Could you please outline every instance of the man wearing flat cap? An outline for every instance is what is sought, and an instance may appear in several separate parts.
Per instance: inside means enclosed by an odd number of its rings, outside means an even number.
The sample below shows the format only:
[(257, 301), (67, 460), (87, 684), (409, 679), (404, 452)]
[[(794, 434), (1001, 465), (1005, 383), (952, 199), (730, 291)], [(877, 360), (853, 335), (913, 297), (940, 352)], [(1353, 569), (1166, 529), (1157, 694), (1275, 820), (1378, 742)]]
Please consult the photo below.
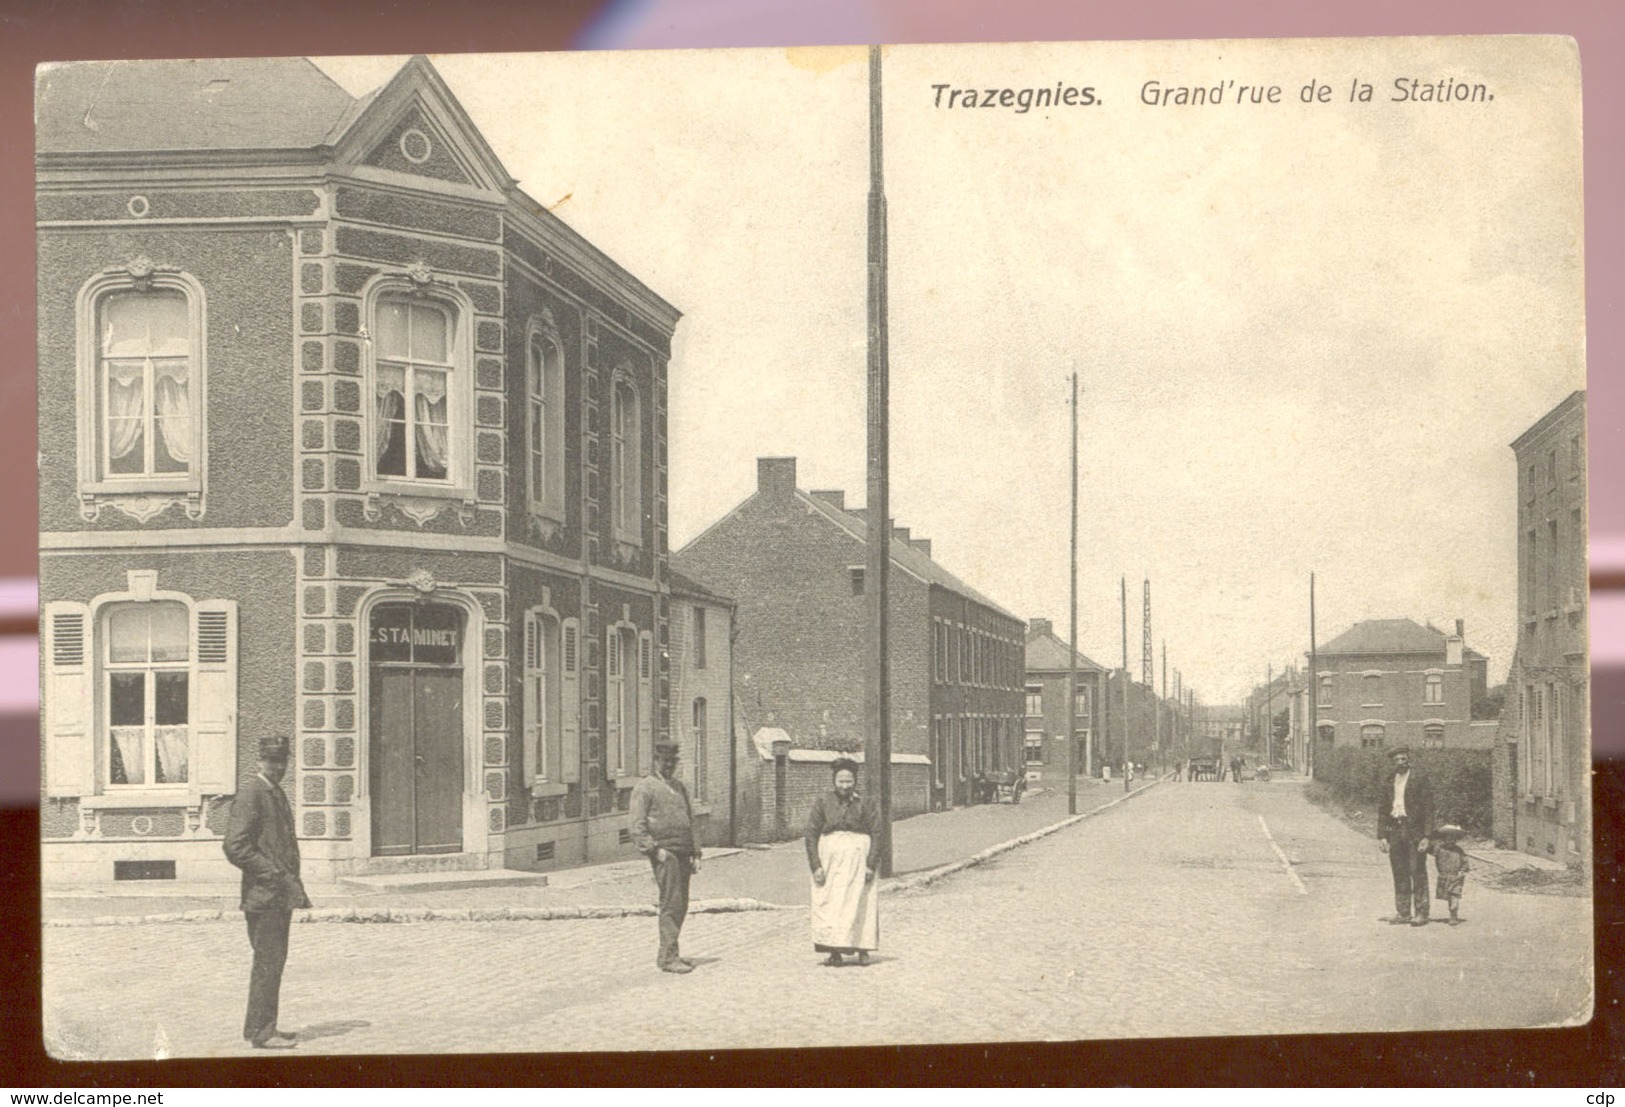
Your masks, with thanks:
[(1388, 751), (1395, 769), (1380, 799), (1378, 813), (1378, 835), (1380, 848), (1389, 856), (1395, 891), (1396, 916), (1389, 920), (1394, 925), (1426, 926), (1429, 920), (1430, 896), (1427, 866), (1427, 853), (1434, 823), (1433, 797), (1427, 779), (1411, 769), (1411, 752), (1408, 746), (1397, 746)]
[(281, 979), (287, 955), (292, 912), (311, 905), (300, 879), (300, 859), (290, 802), (280, 786), (289, 760), (289, 739), (283, 735), (260, 740), (258, 772), (240, 786), (234, 799), (224, 842), (225, 857), (242, 871), (241, 902), (253, 955), (244, 1037), (257, 1049), (292, 1049), (298, 1041), (277, 1026)]
[(630, 800), (631, 835), (634, 846), (649, 858), (659, 895), (657, 968), (670, 973), (691, 973), (694, 965), (679, 955), (679, 936), (687, 911), (691, 875), (698, 871), (701, 850), (693, 835), (692, 805), (685, 787), (676, 774), (680, 751), (676, 742), (659, 741), (654, 744), (653, 772), (636, 784)]

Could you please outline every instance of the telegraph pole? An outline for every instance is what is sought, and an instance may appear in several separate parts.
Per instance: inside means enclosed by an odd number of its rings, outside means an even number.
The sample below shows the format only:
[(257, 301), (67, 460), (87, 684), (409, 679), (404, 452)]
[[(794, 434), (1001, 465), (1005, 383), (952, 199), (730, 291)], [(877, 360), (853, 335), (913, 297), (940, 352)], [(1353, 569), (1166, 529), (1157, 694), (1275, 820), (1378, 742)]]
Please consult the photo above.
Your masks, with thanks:
[(1159, 706), (1156, 702), (1154, 672), (1154, 656), (1152, 634), (1151, 592), (1149, 578), (1143, 581), (1142, 650), (1142, 682), (1152, 700), (1153, 710), (1153, 737), (1152, 750), (1156, 751), (1160, 734)]
[(890, 732), (888, 650), (889, 551), (891, 520), (889, 509), (889, 398), (886, 205), (883, 184), (880, 46), (874, 45), (869, 52), (870, 130), (871, 177), (868, 197), (867, 402), (867, 547), (866, 582), (868, 666), (866, 676), (866, 787), (880, 809), (880, 876), (892, 875), (891, 737)]
[[(1160, 751), (1160, 726), (1161, 714), (1168, 702), (1168, 676), (1166, 642), (1164, 639), (1162, 645), (1162, 669), (1161, 702), (1158, 709), (1159, 749)], [(1177, 717), (1170, 717), (1169, 737), (1168, 744), (1171, 748), (1175, 743), (1174, 733), (1177, 726)], [(1159, 755), (1159, 762), (1165, 767), (1166, 761)]]
[(1265, 764), (1267, 768), (1272, 765), (1273, 730), (1273, 671), (1272, 664), (1267, 664), (1265, 728), (1266, 750)]
[(1317, 762), (1316, 747), (1318, 740), (1318, 698), (1319, 680), (1316, 650), (1315, 609), (1315, 574), (1311, 571), (1309, 595), (1310, 630), (1311, 640), (1309, 685), (1310, 721), (1310, 732), (1307, 746), (1310, 778), (1314, 779)]
[(1070, 590), (1069, 676), (1066, 716), (1067, 723), (1068, 803), (1069, 816), (1077, 814), (1077, 762), (1078, 754), (1076, 736), (1078, 614), (1077, 610), (1078, 538), (1078, 400), (1077, 375), (1075, 370), (1071, 379), (1071, 416), (1072, 420), (1071, 479)]
[(1123, 709), (1124, 740), (1122, 760), (1124, 792), (1130, 791), (1129, 764), (1130, 707), (1129, 690), (1131, 675), (1128, 668), (1126, 598), (1126, 575), (1120, 578), (1120, 596), (1122, 620), (1122, 637)]

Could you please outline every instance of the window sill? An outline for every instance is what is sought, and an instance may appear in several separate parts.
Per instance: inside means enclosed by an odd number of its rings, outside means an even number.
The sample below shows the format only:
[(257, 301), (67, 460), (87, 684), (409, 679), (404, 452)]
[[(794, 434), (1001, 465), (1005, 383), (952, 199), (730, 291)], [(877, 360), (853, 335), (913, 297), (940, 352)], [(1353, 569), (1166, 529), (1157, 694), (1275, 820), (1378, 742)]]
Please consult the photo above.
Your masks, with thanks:
[(83, 810), (108, 809), (144, 809), (171, 808), (183, 806), (197, 806), (201, 801), (200, 795), (184, 788), (173, 790), (148, 790), (87, 795), (80, 798), (79, 805)]
[(530, 785), (529, 794), (534, 798), (562, 797), (568, 794), (569, 788), (566, 784), (558, 783), (538, 782)]
[(114, 481), (104, 480), (84, 482), (81, 486), (81, 493), (102, 496), (131, 495), (182, 495), (202, 492), (202, 481), (194, 476), (177, 479), (144, 478)]
[(373, 495), (382, 495), (452, 499), (471, 499), (475, 493), (472, 488), (438, 482), (417, 482), (398, 480), (377, 479), (366, 483), (362, 490)]
[(381, 518), (383, 505), (387, 500), (420, 526), (449, 507), (456, 507), (460, 523), (466, 526), (473, 522), (475, 509), (475, 495), (472, 488), (442, 485), (399, 483), (386, 483), (374, 481), (363, 487), (366, 498), (363, 514), (366, 519), (375, 522)]

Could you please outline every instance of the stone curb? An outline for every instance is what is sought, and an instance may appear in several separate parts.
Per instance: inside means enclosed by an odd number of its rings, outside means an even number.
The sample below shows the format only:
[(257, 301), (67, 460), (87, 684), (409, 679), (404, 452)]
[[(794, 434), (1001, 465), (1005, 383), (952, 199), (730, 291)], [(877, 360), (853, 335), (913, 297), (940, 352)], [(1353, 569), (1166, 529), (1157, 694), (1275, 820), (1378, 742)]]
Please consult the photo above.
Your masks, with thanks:
[[(467, 908), (375, 907), (314, 908), (294, 911), (293, 923), (351, 923), (374, 924), (455, 921), (540, 921), (655, 916), (658, 910), (651, 904), (633, 905), (592, 905), (588, 906)], [(43, 920), (46, 928), (104, 927), (164, 923), (242, 922), (243, 912), (236, 910), (200, 910), (135, 916), (107, 916)], [(797, 908), (746, 898), (699, 900), (690, 905), (689, 914), (727, 913), (792, 910)]]
[(949, 876), (984, 863), (1000, 855), (1053, 834), (1131, 800), (1162, 783), (1162, 779), (1154, 779), (1141, 787), (1095, 809), (1072, 816), (1050, 825), (987, 848), (967, 858), (928, 870), (888, 880), (882, 885), (887, 891), (906, 893), (919, 890)]
[[(655, 916), (658, 908), (651, 904), (634, 905), (470, 908), (374, 907), (307, 908), (294, 912), (293, 923), (348, 923), (379, 924), (454, 921), (541, 921)], [(1104, 805), (987, 848), (967, 858), (932, 869), (884, 881), (882, 887), (889, 892), (912, 892), (1105, 812), (1155, 788), (1162, 780), (1155, 780)], [(48, 928), (105, 927), (165, 923), (241, 922), (244, 914), (236, 910), (196, 910), (138, 916), (97, 916), (88, 918), (46, 919), (42, 924)], [(690, 905), (690, 914), (804, 910), (805, 906), (773, 904), (749, 898), (699, 900)]]

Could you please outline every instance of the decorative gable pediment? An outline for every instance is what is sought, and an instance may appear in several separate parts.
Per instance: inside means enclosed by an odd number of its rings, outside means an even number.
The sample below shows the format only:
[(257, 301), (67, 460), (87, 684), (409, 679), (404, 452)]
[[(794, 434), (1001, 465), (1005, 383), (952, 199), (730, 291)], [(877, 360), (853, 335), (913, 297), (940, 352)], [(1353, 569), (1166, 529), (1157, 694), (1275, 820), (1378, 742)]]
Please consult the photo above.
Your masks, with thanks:
[(363, 160), (362, 164), (401, 173), (420, 175), (471, 186), (474, 182), (442, 132), (422, 110), (415, 109), (406, 113)]
[(514, 182), (469, 117), (427, 59), (415, 56), (368, 102), (334, 140), (336, 162), (388, 173), (419, 177), (484, 191), (505, 192)]

